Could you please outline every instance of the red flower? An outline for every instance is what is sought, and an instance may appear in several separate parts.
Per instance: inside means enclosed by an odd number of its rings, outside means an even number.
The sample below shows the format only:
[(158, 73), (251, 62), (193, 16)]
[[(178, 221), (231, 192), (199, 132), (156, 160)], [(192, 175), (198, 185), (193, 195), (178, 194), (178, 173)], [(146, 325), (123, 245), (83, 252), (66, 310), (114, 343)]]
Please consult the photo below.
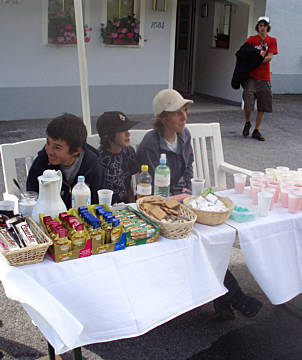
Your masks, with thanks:
[(124, 34), (120, 34), (119, 37), (121, 39), (125, 37)]
[(127, 37), (132, 38), (133, 38), (134, 34), (133, 36), (133, 33), (127, 33)]
[(118, 34), (119, 33), (123, 31), (121, 29), (117, 29)]
[(90, 40), (90, 37), (85, 37), (85, 41), (87, 44)]
[(65, 26), (65, 29), (68, 30), (72, 30), (72, 26), (73, 25), (69, 24)]

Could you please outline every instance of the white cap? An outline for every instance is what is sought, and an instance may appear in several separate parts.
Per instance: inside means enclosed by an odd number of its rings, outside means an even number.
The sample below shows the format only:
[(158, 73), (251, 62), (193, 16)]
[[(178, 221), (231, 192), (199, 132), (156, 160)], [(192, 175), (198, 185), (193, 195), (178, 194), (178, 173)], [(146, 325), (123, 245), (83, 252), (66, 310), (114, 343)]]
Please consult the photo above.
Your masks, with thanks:
[(153, 105), (153, 111), (155, 116), (159, 115), (160, 114), (164, 111), (169, 111), (171, 112), (176, 111), (183, 107), (184, 105), (193, 103), (193, 101), (188, 99), (184, 99), (181, 94), (179, 94), (176, 90), (172, 89), (166, 89), (159, 91), (155, 97), (154, 97), (152, 105)]
[(262, 21), (267, 22), (265, 23), (270, 24), (270, 19), (268, 18), (270, 17), (262, 16), (258, 18), (258, 20), (257, 24)]

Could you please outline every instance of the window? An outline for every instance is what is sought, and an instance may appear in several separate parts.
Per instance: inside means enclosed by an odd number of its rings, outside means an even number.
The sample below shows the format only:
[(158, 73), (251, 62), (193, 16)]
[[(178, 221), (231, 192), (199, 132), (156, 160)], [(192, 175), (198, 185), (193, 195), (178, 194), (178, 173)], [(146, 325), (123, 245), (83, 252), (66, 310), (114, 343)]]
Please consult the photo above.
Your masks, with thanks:
[(102, 16), (101, 27), (101, 36), (105, 45), (130, 45), (134, 46), (141, 45), (142, 31), (143, 27), (141, 25), (142, 18), (144, 13), (145, 1), (141, 0), (107, 0), (106, 9), (104, 12), (106, 16)]
[[(61, 45), (70, 44), (77, 44), (76, 32), (75, 17), (74, 4), (74, 0), (49, 0), (47, 3), (47, 44), (57, 44)], [(84, 32), (85, 36), (85, 43), (90, 41), (89, 33), (92, 29), (85, 25)], [(83, 0), (83, 13), (84, 19), (86, 19), (87, 9), (87, 1)], [(86, 25), (86, 21), (84, 22)]]
[(135, 13), (134, 4), (134, 0), (108, 0), (107, 5), (107, 20), (113, 20), (116, 18), (128, 17), (130, 14), (130, 16)]
[(230, 33), (231, 25), (231, 10), (232, 8), (230, 2), (215, 2), (214, 26), (213, 29), (213, 46), (219, 48), (229, 48)]

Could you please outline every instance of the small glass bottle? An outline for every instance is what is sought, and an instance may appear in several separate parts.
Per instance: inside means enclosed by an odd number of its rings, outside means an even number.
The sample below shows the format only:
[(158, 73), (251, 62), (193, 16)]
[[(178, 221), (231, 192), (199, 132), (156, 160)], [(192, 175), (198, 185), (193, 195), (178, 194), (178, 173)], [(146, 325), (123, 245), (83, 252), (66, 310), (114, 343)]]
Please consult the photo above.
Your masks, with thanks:
[(152, 178), (148, 171), (148, 165), (142, 165), (140, 174), (138, 175), (137, 188), (136, 194), (137, 198), (138, 199), (142, 197), (152, 195)]

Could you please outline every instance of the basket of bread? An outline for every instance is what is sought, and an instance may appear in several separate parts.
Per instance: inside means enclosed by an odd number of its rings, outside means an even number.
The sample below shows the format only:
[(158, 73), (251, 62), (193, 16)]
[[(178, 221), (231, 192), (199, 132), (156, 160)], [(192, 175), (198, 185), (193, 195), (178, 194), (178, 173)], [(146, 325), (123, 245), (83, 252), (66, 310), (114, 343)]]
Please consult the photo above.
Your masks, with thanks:
[(146, 196), (137, 200), (137, 204), (138, 210), (155, 222), (160, 226), (160, 234), (166, 238), (175, 239), (187, 237), (191, 232), (197, 217), (195, 213), (191, 209), (174, 199), (157, 196)]
[(201, 195), (199, 196), (190, 196), (183, 200), (183, 203), (195, 212), (197, 216), (196, 222), (207, 225), (218, 225), (224, 223), (230, 216), (234, 208), (234, 204), (232, 200), (226, 197), (222, 197), (215, 194), (213, 190), (210, 188)]

